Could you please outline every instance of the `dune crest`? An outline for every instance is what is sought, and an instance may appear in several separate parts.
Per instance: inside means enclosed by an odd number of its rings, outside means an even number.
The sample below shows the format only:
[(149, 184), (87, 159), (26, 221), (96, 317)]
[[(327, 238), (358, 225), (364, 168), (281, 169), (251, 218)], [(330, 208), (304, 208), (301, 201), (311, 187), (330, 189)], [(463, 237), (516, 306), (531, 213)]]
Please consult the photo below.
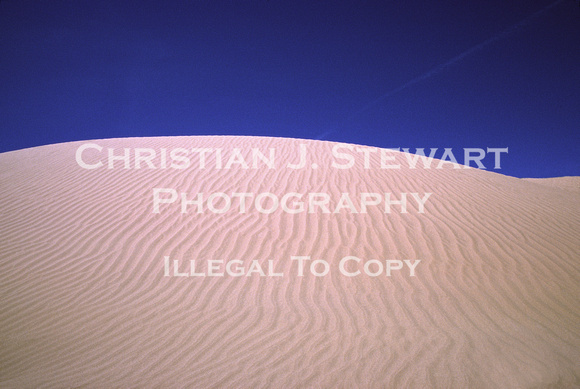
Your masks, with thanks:
[[(355, 165), (347, 169), (333, 168), (332, 142), (277, 138), (222, 136), (112, 139), (51, 145), (0, 154), (0, 387), (412, 387), (527, 388), (580, 386), (580, 192), (476, 169), (406, 169), (404, 153), (395, 153), (391, 164), (401, 163), (401, 169), (381, 169), (378, 153), (368, 153), (370, 169), (364, 167), (364, 153), (358, 153)], [(273, 193), (280, 201), (287, 193), (326, 193), (334, 200), (349, 192), (356, 214), (345, 199), (339, 212), (325, 212), (316, 204), (314, 212), (288, 213), (280, 205), (274, 212), (257, 212), (248, 199), (246, 212), (197, 212), (194, 203), (189, 213), (182, 213), (182, 192), (193, 202), (197, 193), (224, 193), (240, 202), (234, 193)], [(216, 152), (207, 152), (205, 169), (193, 158), (188, 168), (162, 168), (161, 149), (224, 149), (219, 166)], [(176, 199), (167, 191), (158, 213), (154, 213), (153, 188), (175, 189)], [(407, 212), (394, 202), (390, 213), (385, 212), (385, 193), (392, 193), (392, 201), (407, 193)], [(251, 148), (259, 149), (267, 160), (269, 149), (275, 149), (276, 167), (268, 168), (264, 159), (253, 160)], [(327, 275), (315, 277), (309, 264), (321, 258), (331, 266)], [(82, 156), (91, 169), (80, 167), (76, 160), (79, 146), (90, 143), (99, 145)], [(120, 158), (108, 169), (108, 147), (119, 157), (129, 148), (128, 170)], [(307, 148), (307, 167), (293, 170), (288, 164), (298, 164), (301, 143)], [(371, 205), (376, 198), (369, 195), (366, 212), (361, 212), (362, 193), (381, 193), (381, 204)], [(422, 213), (411, 194), (431, 193)], [(147, 151), (139, 151), (140, 168), (135, 168), (135, 149), (155, 149), (155, 158)], [(297, 272), (298, 260), (291, 257), (307, 257), (302, 277)], [(273, 207), (274, 197), (263, 195), (263, 208)], [(345, 256), (360, 258), (343, 263), (349, 276), (338, 271)], [(226, 199), (216, 194), (215, 209), (223, 209)], [(210, 260), (218, 261), (213, 272), (224, 276), (208, 276)], [(190, 260), (196, 260), (196, 271), (206, 276), (191, 276)], [(320, 261), (313, 270), (322, 273), (325, 265)], [(245, 274), (232, 275), (239, 267)]]

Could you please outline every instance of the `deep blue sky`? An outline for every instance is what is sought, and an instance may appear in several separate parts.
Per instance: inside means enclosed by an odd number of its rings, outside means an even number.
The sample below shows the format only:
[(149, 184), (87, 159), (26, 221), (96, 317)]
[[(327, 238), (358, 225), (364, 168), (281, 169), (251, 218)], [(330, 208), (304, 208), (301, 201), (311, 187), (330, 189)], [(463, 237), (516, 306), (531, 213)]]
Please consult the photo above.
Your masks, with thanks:
[(510, 155), (502, 157), (502, 174), (523, 177), (580, 175), (580, 8), (577, 0), (545, 1), (516, 0), (464, 1), (235, 1), (102, 1), (96, 0), (52, 1), (0, 0), (0, 152), (65, 141), (133, 136), (226, 134), (280, 136), (333, 140), (385, 147), (453, 147), (457, 152), (466, 147), (509, 147)]

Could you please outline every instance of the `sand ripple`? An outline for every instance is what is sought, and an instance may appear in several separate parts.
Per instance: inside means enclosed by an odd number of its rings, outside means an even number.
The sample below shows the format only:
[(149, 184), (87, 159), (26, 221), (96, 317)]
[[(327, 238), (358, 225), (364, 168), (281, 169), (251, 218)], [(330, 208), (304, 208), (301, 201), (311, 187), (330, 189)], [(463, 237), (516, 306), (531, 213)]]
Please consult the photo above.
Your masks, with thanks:
[[(79, 141), (0, 154), (0, 387), (270, 387), (515, 388), (580, 387), (580, 201), (577, 178), (544, 181), (522, 180), (476, 169), (378, 170), (377, 155), (371, 154), (374, 168), (331, 169), (331, 142), (245, 137), (176, 137), (96, 140), (104, 148), (241, 148), (244, 154), (253, 147), (276, 150), (279, 167), (271, 169), (81, 169), (74, 160)], [(432, 192), (424, 213), (384, 213), (376, 206), (366, 214), (299, 214), (246, 212), (181, 214), (179, 207), (152, 214), (152, 189), (156, 187), (176, 188), (179, 192), (271, 192), (281, 196), (289, 192), (324, 192), (340, 197), (341, 192)], [(164, 277), (164, 255), (178, 260), (239, 259), (248, 265), (252, 259), (273, 260), (284, 277)], [(415, 278), (402, 271), (387, 277), (347, 277), (337, 272), (339, 259), (350, 254), (365, 259), (421, 259)], [(334, 270), (325, 277), (298, 276), (291, 255), (326, 259)], [(305, 143), (318, 169), (285, 169), (286, 161), (296, 162), (300, 143)], [(403, 153), (396, 160), (404, 164)], [(208, 155), (208, 167), (215, 161)]]

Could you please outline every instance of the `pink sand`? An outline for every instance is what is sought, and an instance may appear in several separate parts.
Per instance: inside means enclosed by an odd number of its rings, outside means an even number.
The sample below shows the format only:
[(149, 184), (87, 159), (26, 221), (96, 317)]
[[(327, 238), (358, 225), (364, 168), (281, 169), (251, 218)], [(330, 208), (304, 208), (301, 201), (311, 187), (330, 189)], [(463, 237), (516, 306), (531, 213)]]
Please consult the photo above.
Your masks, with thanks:
[[(371, 154), (372, 169), (364, 169), (362, 164), (343, 170), (331, 168), (333, 143), (276, 138), (232, 137), (176, 137), (98, 140), (93, 142), (121, 153), (123, 148), (223, 148), (226, 154), (237, 146), (251, 162), (250, 148), (276, 149), (276, 169), (214, 169), (210, 154), (207, 169), (82, 169), (74, 160), (79, 141), (0, 154), (0, 387), (219, 387), (508, 388), (579, 387), (580, 381), (580, 196), (578, 176), (562, 180), (524, 180), (476, 169), (408, 169), (402, 153), (395, 155), (401, 170), (380, 169), (377, 154)], [(152, 188), (175, 188), (178, 193), (248, 192), (273, 194), (324, 192), (338, 199), (343, 192), (433, 193), (421, 215), (411, 206), (408, 214), (382, 212), (380, 207), (370, 207), (367, 214), (273, 213), (181, 213), (178, 205), (163, 205), (159, 214), (152, 213)], [(164, 256), (180, 260), (274, 260), (283, 277), (164, 277)], [(350, 255), (366, 259), (420, 259), (414, 278), (404, 269), (387, 275), (346, 277), (337, 271), (340, 259)], [(333, 269), (327, 276), (297, 275), (291, 255), (327, 260)], [(320, 168), (293, 170), (284, 165), (296, 161), (300, 143), (306, 144), (310, 161)]]

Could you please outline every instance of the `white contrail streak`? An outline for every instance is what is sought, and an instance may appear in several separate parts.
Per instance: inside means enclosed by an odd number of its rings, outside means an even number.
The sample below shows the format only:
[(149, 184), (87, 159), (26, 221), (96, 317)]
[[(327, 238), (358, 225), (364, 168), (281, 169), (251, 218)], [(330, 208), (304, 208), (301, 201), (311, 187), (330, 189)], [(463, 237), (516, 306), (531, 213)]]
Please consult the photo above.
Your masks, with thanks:
[(521, 21), (498, 33), (492, 37), (468, 49), (444, 63), (439, 65), (434, 68), (396, 88), (389, 91), (366, 105), (349, 116), (346, 120), (347, 122), (359, 114), (367, 110), (388, 98), (411, 86), (427, 79), (441, 72), (450, 66), (463, 59), (481, 50), (487, 46), (504, 38), (521, 28), (526, 26), (543, 13), (564, 1), (565, 0), (558, 0), (553, 3), (534, 13)]

